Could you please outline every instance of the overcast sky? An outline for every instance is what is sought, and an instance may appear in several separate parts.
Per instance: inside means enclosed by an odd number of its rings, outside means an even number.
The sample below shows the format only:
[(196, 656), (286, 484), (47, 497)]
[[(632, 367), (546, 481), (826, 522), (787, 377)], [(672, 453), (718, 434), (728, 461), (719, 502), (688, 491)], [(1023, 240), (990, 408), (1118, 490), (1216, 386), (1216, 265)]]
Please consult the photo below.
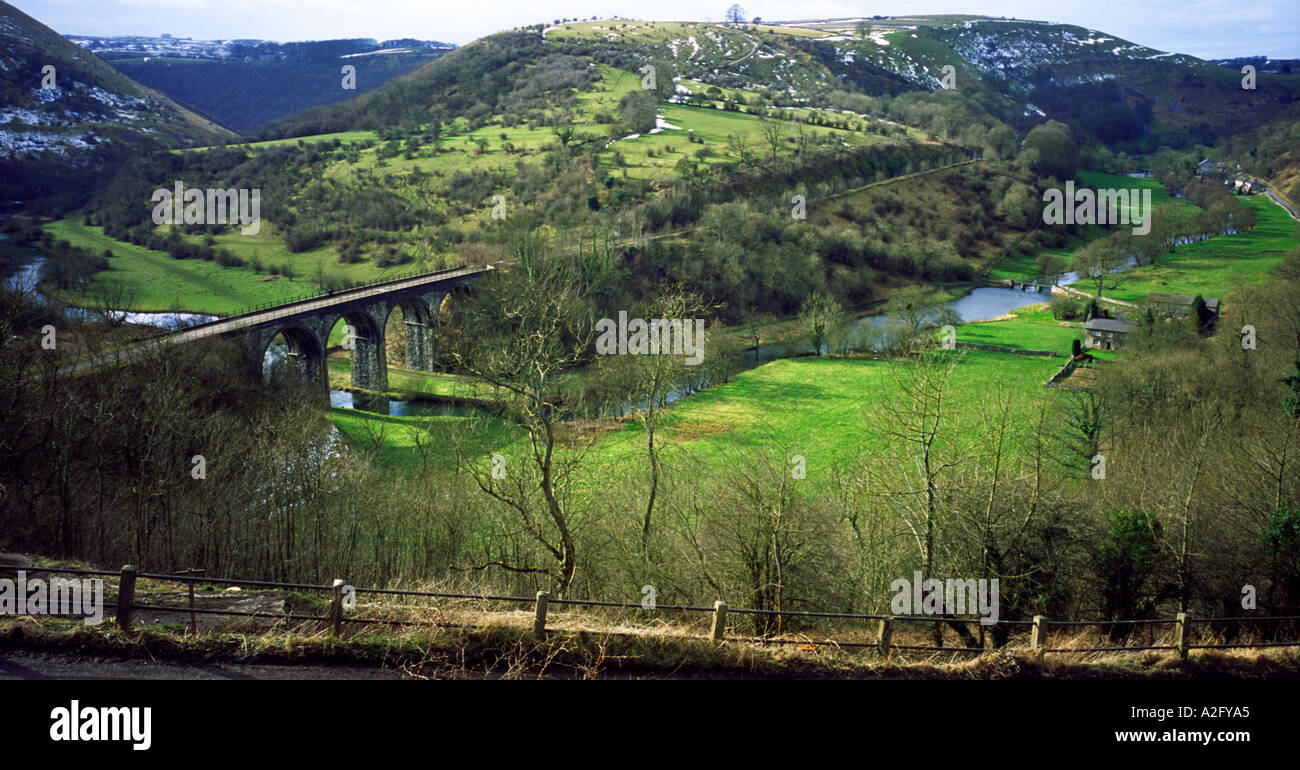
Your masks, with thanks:
[[(383, 39), (410, 37), (461, 44), (503, 29), (557, 19), (620, 16), (640, 19), (719, 21), (731, 1), (667, 0), (481, 0), (477, 2), (434, 0), (18, 0), (10, 2), (60, 33), (90, 35), (163, 34), (200, 39), (251, 38), (285, 41), (357, 37)], [(839, 0), (801, 0), (797, 3), (752, 0), (741, 3), (748, 15), (771, 20), (851, 17), (866, 14), (963, 13), (1058, 21), (1095, 29), (1154, 48), (1212, 59), (1251, 54), (1300, 59), (1300, 0), (1141, 0), (1126, 2), (1100, 0), (874, 0), (870, 2)]]

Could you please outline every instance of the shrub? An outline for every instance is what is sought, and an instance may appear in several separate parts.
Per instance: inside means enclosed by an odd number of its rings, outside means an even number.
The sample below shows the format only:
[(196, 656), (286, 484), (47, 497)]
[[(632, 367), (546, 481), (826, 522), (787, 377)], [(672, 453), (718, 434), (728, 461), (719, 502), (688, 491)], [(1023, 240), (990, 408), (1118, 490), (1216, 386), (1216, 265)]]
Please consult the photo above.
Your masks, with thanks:
[(245, 264), (244, 260), (225, 249), (220, 249), (216, 251), (216, 262), (223, 267), (239, 267)]
[(1079, 299), (1072, 295), (1067, 294), (1055, 297), (1051, 300), (1050, 307), (1053, 317), (1058, 320), (1073, 320), (1079, 318), (1082, 307)]

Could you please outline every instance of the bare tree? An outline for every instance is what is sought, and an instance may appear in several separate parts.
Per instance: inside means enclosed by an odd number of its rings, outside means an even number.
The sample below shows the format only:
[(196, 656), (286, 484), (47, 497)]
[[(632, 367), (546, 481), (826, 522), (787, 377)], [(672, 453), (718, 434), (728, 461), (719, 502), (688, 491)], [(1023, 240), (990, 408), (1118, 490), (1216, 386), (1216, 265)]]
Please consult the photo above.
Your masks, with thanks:
[[(591, 351), (594, 334), (588, 301), (589, 287), (574, 260), (540, 251), (529, 256), (522, 268), (491, 276), (483, 285), (466, 314), (465, 331), (452, 355), (460, 368), (503, 394), (498, 402), (501, 417), (527, 434), (526, 460), (533, 472), (495, 473), (491, 463), (478, 462), (471, 467), (480, 490), (511, 509), (530, 536), (554, 559), (558, 567), (557, 593), (564, 594), (577, 572), (576, 549), (571, 525), (569, 488), (578, 465), (561, 459), (561, 417), (575, 406), (576, 391), (566, 387), (571, 369)], [(495, 565), (516, 572), (550, 572), (534, 565), (502, 558)]]
[[(676, 388), (683, 387), (693, 368), (703, 362), (688, 363), (685, 355), (676, 353), (671, 346), (673, 337), (687, 324), (703, 319), (711, 309), (696, 295), (673, 286), (651, 302), (648, 308), (649, 323), (657, 325), (658, 354), (616, 356), (612, 365), (646, 432), (646, 449), (650, 479), (650, 486), (642, 519), (641, 536), (641, 552), (644, 559), (649, 559), (653, 516), (661, 477), (660, 448), (657, 443), (657, 430), (662, 411), (667, 405), (669, 397)], [(708, 347), (703, 339), (695, 339), (693, 344), (707, 355)]]
[(771, 159), (775, 160), (778, 155), (781, 141), (786, 129), (785, 121), (767, 115), (764, 110), (759, 119), (761, 132), (771, 151)]
[(747, 307), (741, 311), (742, 316), (741, 327), (748, 338), (752, 338), (756, 364), (760, 359), (761, 332), (772, 320), (771, 316), (752, 307)]
[(748, 148), (748, 138), (743, 135), (728, 135), (727, 140), (727, 145), (729, 150), (736, 158), (741, 165), (751, 165), (754, 161), (753, 155)]
[[(894, 360), (889, 369), (900, 395), (883, 408), (867, 415), (868, 430), (888, 441), (893, 454), (891, 466), (902, 469), (901, 478), (893, 473), (878, 473), (877, 482), (900, 512), (912, 535), (922, 567), (922, 579), (929, 579), (935, 572), (939, 556), (936, 539), (942, 519), (949, 511), (944, 478), (966, 458), (966, 451), (961, 442), (960, 414), (950, 399), (951, 380), (964, 354), (934, 349), (915, 358)], [(942, 644), (941, 628), (936, 623), (934, 630), (936, 644)]]
[(838, 302), (828, 295), (815, 290), (806, 299), (799, 313), (799, 317), (806, 327), (814, 353), (819, 356), (823, 355), (826, 338), (844, 322), (844, 312)]
[(125, 321), (126, 313), (136, 304), (138, 296), (138, 287), (124, 280), (105, 280), (96, 284), (89, 295), (92, 307), (98, 317), (113, 328), (121, 326)]

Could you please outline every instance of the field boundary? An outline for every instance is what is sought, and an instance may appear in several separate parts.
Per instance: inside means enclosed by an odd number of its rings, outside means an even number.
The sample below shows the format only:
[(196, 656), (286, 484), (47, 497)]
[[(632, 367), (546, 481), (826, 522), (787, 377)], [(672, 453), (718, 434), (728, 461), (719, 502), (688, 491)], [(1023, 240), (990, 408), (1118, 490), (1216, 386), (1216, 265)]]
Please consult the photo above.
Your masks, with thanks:
[[(340, 578), (327, 585), (208, 577), (192, 574), (141, 573), (131, 564), (118, 571), (84, 570), (59, 567), (22, 567), (22, 571), (119, 578), (115, 622), (122, 632), (131, 632), (134, 610), (170, 612), (189, 615), (191, 628), (196, 630), (198, 614), (312, 622), (324, 625), (332, 638), (341, 635), (344, 624), (445, 627), (467, 627), (463, 624), (350, 616), (345, 597), (351, 597), (352, 608), (358, 595), (455, 599), (528, 607), (532, 608), (532, 633), (539, 641), (548, 637), (547, 621), (551, 606), (634, 610), (652, 614), (662, 628), (661, 613), (709, 615), (710, 625), (708, 635), (669, 634), (684, 640), (734, 641), (770, 645), (822, 646), (873, 651), (886, 658), (894, 651), (983, 654), (1018, 649), (1012, 645), (950, 647), (946, 646), (894, 644), (891, 637), (902, 624), (943, 624), (962, 629), (966, 638), (973, 639), (964, 625), (979, 623), (979, 617), (954, 615), (918, 616), (733, 608), (720, 599), (711, 606), (645, 604), (553, 597), (546, 591), (538, 591), (534, 597), (353, 587)], [(1300, 639), (1213, 643), (1193, 643), (1192, 630), (1195, 624), (1269, 623), (1277, 630), (1284, 623), (1295, 629), (1300, 616), (1196, 617), (1181, 611), (1173, 617), (1119, 620), (1052, 620), (1037, 614), (1030, 620), (1000, 620), (997, 624), (1029, 632), (1027, 652), (1035, 657), (1054, 652), (1079, 654), (1154, 651), (1174, 652), (1185, 661), (1192, 650), (1259, 649), (1300, 646)], [(331, 599), (325, 616), (233, 610), (200, 609), (193, 606), (196, 584), (327, 593)], [(878, 623), (874, 641), (814, 639), (802, 634), (795, 638), (777, 634), (757, 636), (729, 633), (729, 615), (871, 621)], [(1146, 626), (1152, 630), (1150, 645), (1113, 644), (1098, 646), (1050, 646), (1049, 630), (1095, 627), (1112, 639), (1127, 639), (1127, 630)], [(189, 606), (152, 605), (135, 602), (137, 579), (179, 583), (189, 587)], [(1172, 626), (1170, 644), (1155, 644), (1155, 627)], [(468, 627), (487, 628), (487, 623)]]

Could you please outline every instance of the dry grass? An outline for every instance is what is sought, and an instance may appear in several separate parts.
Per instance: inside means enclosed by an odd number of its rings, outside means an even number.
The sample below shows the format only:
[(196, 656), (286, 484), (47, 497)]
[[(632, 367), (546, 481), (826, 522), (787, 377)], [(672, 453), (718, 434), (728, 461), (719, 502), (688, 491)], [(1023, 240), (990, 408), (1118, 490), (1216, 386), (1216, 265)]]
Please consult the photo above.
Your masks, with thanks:
[[(1180, 661), (1172, 650), (1124, 650), (1093, 652), (1090, 648), (1116, 646), (1095, 627), (1050, 627), (1048, 647), (1062, 651), (1036, 655), (1030, 650), (1027, 625), (1013, 625), (1006, 648), (978, 653), (954, 650), (964, 644), (950, 628), (943, 626), (944, 649), (894, 650), (884, 659), (875, 648), (878, 620), (790, 618), (779, 635), (759, 637), (754, 615), (731, 613), (726, 643), (708, 642), (710, 613), (550, 604), (545, 641), (532, 637), (533, 601), (508, 602), (359, 593), (356, 608), (346, 612), (341, 638), (331, 638), (324, 622), (287, 619), (283, 614), (323, 618), (329, 610), (326, 592), (198, 588), (196, 606), (256, 610), (271, 616), (256, 619), (200, 614), (197, 634), (188, 634), (187, 591), (179, 583), (141, 578), (137, 583), (136, 603), (174, 607), (176, 611), (137, 610), (133, 633), (120, 633), (108, 616), (101, 626), (87, 627), (76, 619), (0, 617), (0, 648), (127, 658), (383, 666), (420, 678), (845, 678), (946, 679), (1273, 678), (1300, 679), (1300, 646), (1260, 649), (1192, 650), (1189, 661)], [(894, 647), (931, 647), (933, 627), (927, 622), (897, 621), (891, 638)], [(1127, 646), (1172, 646), (1172, 624), (1136, 626)], [(1192, 644), (1260, 642), (1260, 634), (1248, 629), (1231, 640), (1208, 626), (1194, 626)], [(408, 590), (464, 592), (461, 584), (402, 584)], [(105, 604), (111, 616), (118, 580), (105, 578)], [(1282, 630), (1281, 638), (1296, 639), (1295, 628)], [(967, 625), (979, 637), (978, 624)]]
[[(873, 647), (851, 647), (845, 643), (875, 644), (874, 623), (790, 630), (778, 638), (755, 638), (746, 618), (733, 615), (729, 641), (719, 645), (707, 641), (707, 613), (650, 613), (637, 609), (551, 607), (546, 640), (532, 638), (532, 611), (522, 603), (485, 608), (483, 601), (361, 595), (358, 608), (346, 615), (388, 623), (345, 623), (341, 639), (331, 639), (323, 623), (279, 620), (270, 628), (239, 630), (214, 623), (189, 636), (175, 624), (146, 627), (125, 635), (107, 623), (89, 629), (77, 621), (23, 617), (0, 620), (0, 648), (137, 658), (184, 660), (233, 660), (245, 663), (384, 666), (418, 678), (810, 678), (929, 679), (1300, 678), (1300, 647), (1259, 650), (1195, 651), (1185, 663), (1169, 651), (1086, 652), (1086, 648), (1108, 644), (1095, 632), (1053, 634), (1050, 646), (1080, 651), (1033, 655), (1019, 628), (1006, 649), (975, 654), (950, 650), (898, 651), (883, 659)], [(894, 633), (893, 644), (927, 646), (932, 642), (928, 625), (903, 623)], [(1143, 632), (1131, 644), (1169, 644), (1169, 629), (1163, 626), (1149, 640)], [(317, 614), (293, 594), (284, 601), (290, 612)], [(960, 645), (952, 631), (946, 631), (945, 645)]]

